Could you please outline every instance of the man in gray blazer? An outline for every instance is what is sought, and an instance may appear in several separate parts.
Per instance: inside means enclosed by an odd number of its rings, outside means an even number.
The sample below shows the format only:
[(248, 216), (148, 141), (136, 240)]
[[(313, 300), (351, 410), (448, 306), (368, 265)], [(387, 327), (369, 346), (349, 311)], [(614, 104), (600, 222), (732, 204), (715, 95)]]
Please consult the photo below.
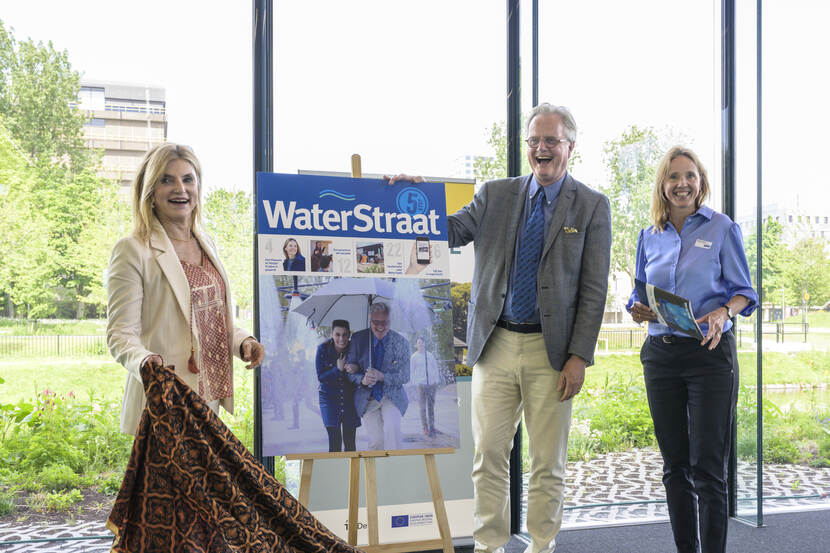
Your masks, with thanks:
[(408, 400), (404, 385), (410, 380), (410, 347), (407, 339), (390, 328), (390, 308), (386, 303), (376, 302), (370, 306), (370, 328), (353, 333), (345, 367), (351, 381), (357, 385), (355, 392), (355, 407), (368, 436), (368, 450), (393, 450), (401, 448), (401, 422), (408, 406)]
[[(473, 472), (475, 511), (474, 532), (475, 552), (500, 552), (509, 538), (509, 454), (517, 427), (523, 412), (529, 437), (530, 472), (526, 526), (531, 537), (530, 553), (553, 552), (563, 513), (565, 469), (572, 400), (582, 387), (586, 366), (591, 364), (606, 301), (611, 239), (610, 206), (606, 197), (572, 178), (566, 170), (576, 140), (576, 125), (568, 109), (543, 103), (532, 110), (527, 123), (526, 138), (532, 175), (487, 182), (479, 189), (472, 202), (448, 218), (450, 247), (474, 242), (475, 264), (468, 315), (468, 364), (473, 366), (472, 388)], [(403, 174), (390, 182), (406, 178)]]

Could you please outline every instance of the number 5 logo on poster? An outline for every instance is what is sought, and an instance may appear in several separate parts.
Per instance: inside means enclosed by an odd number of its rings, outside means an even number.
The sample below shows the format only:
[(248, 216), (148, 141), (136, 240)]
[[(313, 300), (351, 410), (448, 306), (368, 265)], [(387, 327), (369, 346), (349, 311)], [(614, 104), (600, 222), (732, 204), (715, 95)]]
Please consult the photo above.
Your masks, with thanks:
[(416, 214), (423, 214), (427, 213), (429, 205), (428, 198), (424, 191), (415, 187), (406, 187), (399, 192), (396, 199), (396, 205), (399, 212), (406, 213), (411, 215)]

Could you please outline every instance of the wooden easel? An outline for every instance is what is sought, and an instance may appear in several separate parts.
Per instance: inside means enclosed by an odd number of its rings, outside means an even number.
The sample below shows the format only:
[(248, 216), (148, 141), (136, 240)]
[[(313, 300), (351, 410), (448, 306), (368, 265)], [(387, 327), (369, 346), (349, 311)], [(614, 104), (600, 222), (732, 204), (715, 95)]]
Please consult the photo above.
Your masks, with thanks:
[[(308, 507), (313, 462), (314, 458), (349, 458), (348, 544), (357, 545), (359, 497), (360, 459), (364, 460), (364, 475), (367, 516), (368, 545), (360, 548), (369, 553), (383, 552), (395, 553), (441, 549), (446, 553), (452, 553), (454, 549), (436, 465), (435, 455), (453, 453), (454, 448), (433, 448), (406, 450), (285, 455), (287, 460), (301, 460), (301, 472), (298, 499), (304, 506)], [(376, 469), (375, 458), (407, 455), (424, 455), (427, 477), (431, 491), (436, 519), (439, 529), (440, 538), (383, 544), (379, 544)]]
[[(436, 454), (454, 453), (454, 448), (430, 448), (409, 450), (325, 453), (286, 455), (287, 460), (301, 460), (301, 472), (298, 499), (304, 506), (308, 507), (313, 463), (314, 458), (349, 458), (348, 544), (357, 545), (359, 499), (360, 459), (364, 460), (366, 505), (367, 511), (367, 527), (369, 535), (369, 544), (360, 548), (369, 553), (381, 552), (396, 553), (441, 549), (446, 553), (450, 553), (454, 551), (435, 458)], [(379, 457), (406, 456), (423, 454), (437, 522), (439, 529), (440, 538), (387, 544), (379, 544), (376, 469), (375, 459)], [(351, 177), (362, 178), (361, 157), (354, 153), (351, 157)]]

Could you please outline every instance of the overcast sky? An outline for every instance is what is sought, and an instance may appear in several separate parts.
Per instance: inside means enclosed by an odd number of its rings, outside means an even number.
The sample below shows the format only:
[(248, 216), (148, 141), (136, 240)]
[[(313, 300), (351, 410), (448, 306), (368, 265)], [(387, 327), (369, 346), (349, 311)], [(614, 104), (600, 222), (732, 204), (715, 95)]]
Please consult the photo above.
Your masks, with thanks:
[[(486, 144), (488, 127), (506, 117), (505, 1), (501, 0), (339, 1), (274, 1), (275, 171), (292, 173), (300, 169), (348, 171), (350, 154), (361, 153), (364, 172), (405, 171), (431, 175), (460, 176), (462, 156), (490, 153)], [(606, 182), (602, 146), (631, 125), (652, 126), (665, 135), (682, 139), (699, 152), (716, 184), (713, 206), (719, 207), (719, 4), (710, 1), (662, 0), (559, 2), (542, 0), (540, 10), (540, 99), (570, 106), (580, 128), (577, 146), (583, 161), (573, 170), (576, 177), (596, 187)], [(166, 90), (170, 140), (192, 144), (203, 163), (205, 186), (248, 190), (252, 185), (252, 2), (146, 0), (140, 3), (108, 0), (36, 1), (0, 0), (0, 17), (19, 39), (51, 40), (58, 49), (67, 49), (72, 65), (87, 78), (162, 86)], [(826, 155), (821, 132), (828, 128), (828, 72), (824, 60), (830, 41), (822, 26), (830, 19), (830, 6), (807, 0), (769, 3), (765, 17), (765, 202), (826, 205), (826, 172), (819, 168)], [(739, 198), (744, 210), (755, 203), (754, 2), (739, 0), (739, 128), (738, 162)], [(530, 109), (529, 1), (523, 8), (523, 110)]]

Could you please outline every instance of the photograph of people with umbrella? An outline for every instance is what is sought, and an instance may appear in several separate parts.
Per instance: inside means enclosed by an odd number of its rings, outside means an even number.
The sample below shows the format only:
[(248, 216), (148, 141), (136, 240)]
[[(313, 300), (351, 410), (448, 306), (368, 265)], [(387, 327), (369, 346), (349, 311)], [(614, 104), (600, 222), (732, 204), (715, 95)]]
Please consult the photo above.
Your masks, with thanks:
[[(458, 418), (451, 345), (452, 317), (435, 287), (449, 289), (449, 282), (424, 284), (421, 279), (292, 277), (288, 276), (261, 276), (260, 297), (271, 298), (275, 309), (261, 310), (261, 330), (272, 334), (272, 339), (262, 339), (267, 346), (289, 350), (315, 348), (315, 361), (304, 369), (293, 368), (317, 376), (319, 411), (315, 421), (311, 411), (302, 411), (298, 431), (263, 414), (263, 446), (265, 455), (325, 452), (412, 449), (431, 447), (458, 447)], [(419, 410), (409, 408), (410, 399), (418, 403), (416, 388), (411, 383), (411, 356), (417, 349), (417, 337), (436, 336), (429, 343), (439, 343), (438, 335), (450, 337), (446, 354), (430, 355), (444, 376), (432, 378), (442, 383), (434, 407), (433, 424), (441, 428), (440, 432), (423, 432)], [(296, 398), (274, 398), (270, 407), (278, 412), (277, 402), (296, 403)], [(276, 351), (271, 358), (280, 359)]]

